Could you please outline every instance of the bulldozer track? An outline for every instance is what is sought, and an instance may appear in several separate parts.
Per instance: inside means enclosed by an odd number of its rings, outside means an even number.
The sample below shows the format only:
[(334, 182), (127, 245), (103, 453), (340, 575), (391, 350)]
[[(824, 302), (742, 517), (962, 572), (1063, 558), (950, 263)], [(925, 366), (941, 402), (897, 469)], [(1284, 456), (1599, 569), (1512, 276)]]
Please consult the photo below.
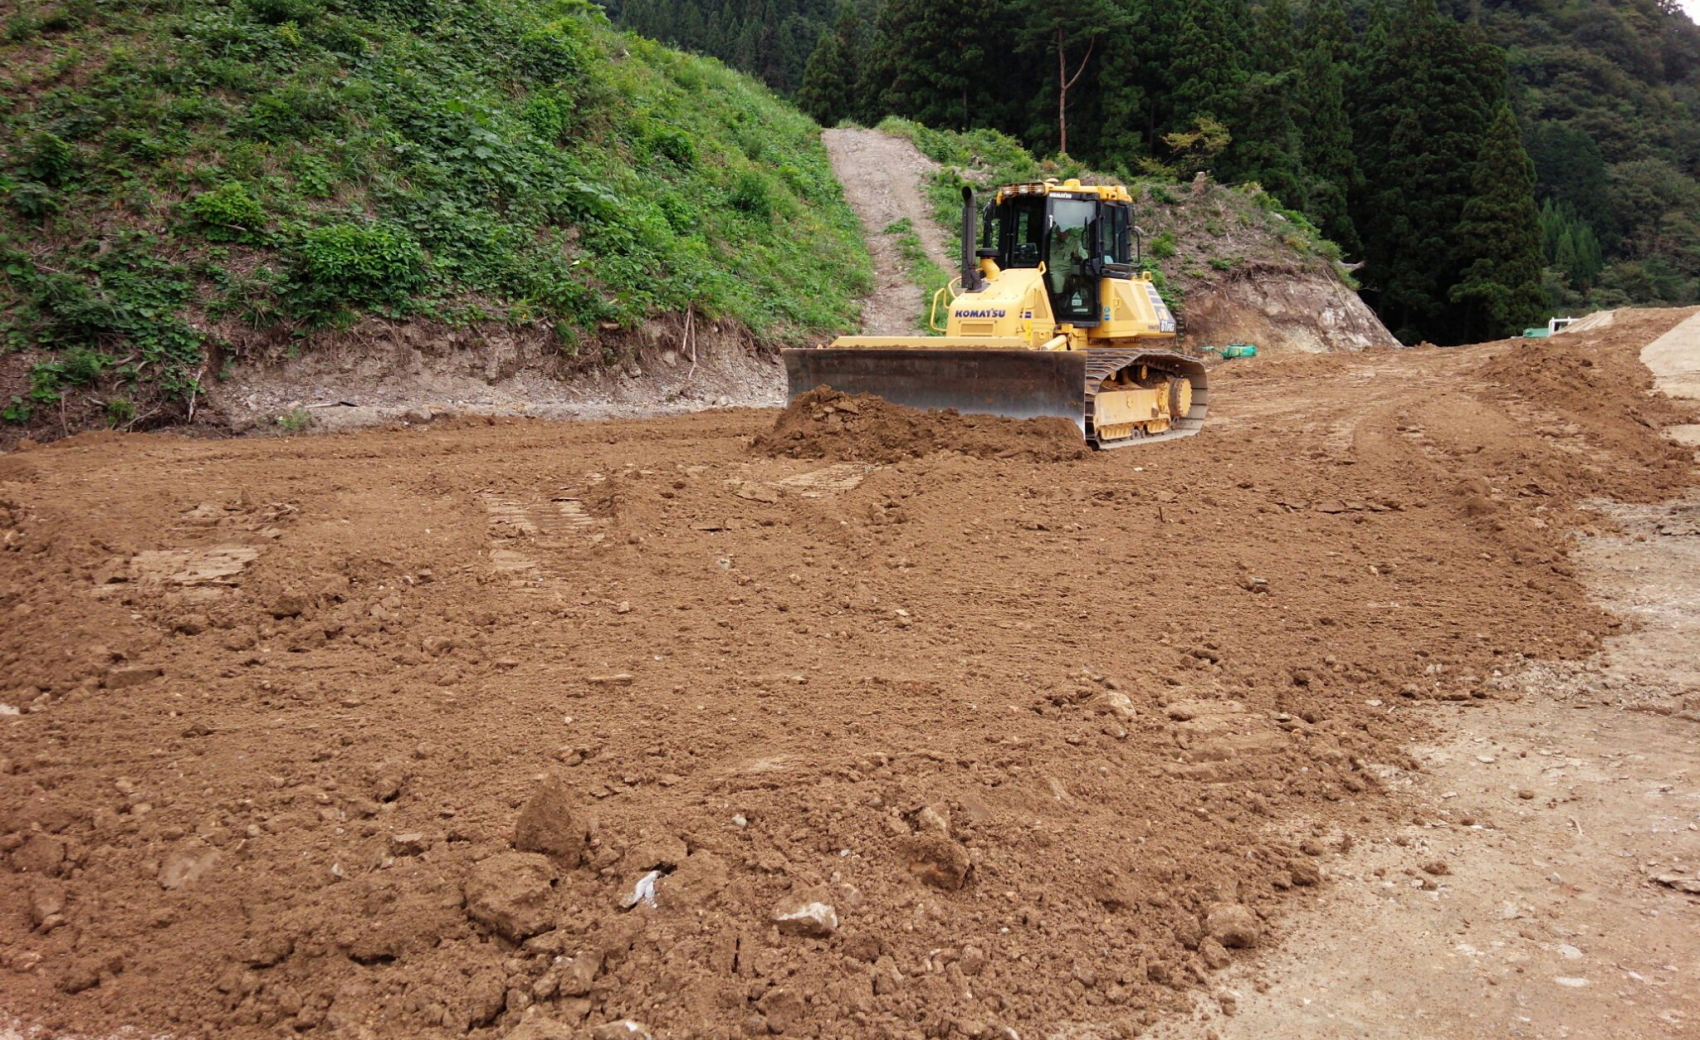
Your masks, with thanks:
[[(1088, 349), (1081, 425), (1087, 442), (1103, 451), (1181, 438), (1195, 434), (1202, 428), (1207, 408), (1208, 395), (1203, 366), (1197, 360), (1175, 352), (1112, 348)], [(1144, 364), (1163, 371), (1184, 375), (1193, 380), (1193, 405), (1188, 415), (1177, 419), (1169, 430), (1158, 433), (1136, 432), (1131, 436), (1105, 442), (1098, 438), (1093, 422), (1096, 395), (1103, 382), (1117, 372), (1135, 364)]]

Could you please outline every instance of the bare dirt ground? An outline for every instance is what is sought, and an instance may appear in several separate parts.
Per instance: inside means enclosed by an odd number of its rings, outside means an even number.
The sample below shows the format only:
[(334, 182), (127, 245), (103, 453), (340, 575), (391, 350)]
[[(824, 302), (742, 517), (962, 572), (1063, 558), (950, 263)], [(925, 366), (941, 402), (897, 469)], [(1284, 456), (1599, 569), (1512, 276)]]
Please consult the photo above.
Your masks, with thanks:
[[(309, 438), (212, 442), (91, 434), (0, 457), (0, 1007), (25, 1035), (518, 1037), (618, 1036), (626, 1019), (661, 1037), (1694, 1036), (1696, 758), (1690, 673), (1676, 671), (1694, 599), (1682, 509), (1663, 506), (1693, 488), (1693, 455), (1660, 435), (1693, 412), (1654, 395), (1640, 351), (1693, 312), (1656, 311), (1566, 337), (1455, 349), (1279, 357), (1218, 367), (1206, 433), (1150, 449), (1081, 455), (1053, 429), (997, 422), (940, 427), (857, 400), (813, 399), (776, 428), (771, 409), (577, 425), (497, 419)], [(967, 430), (970, 454), (938, 449)]]
[(822, 138), (837, 177), (844, 186), (847, 199), (860, 217), (875, 267), (877, 282), (873, 295), (864, 303), (862, 333), (870, 335), (905, 335), (921, 331), (921, 288), (908, 276), (894, 237), (885, 230), (893, 224), (908, 218), (932, 259), (947, 272), (956, 266), (942, 230), (938, 227), (919, 186), (937, 167), (908, 140), (868, 129), (838, 128), (823, 131)]
[[(1494, 679), (1494, 701), (1428, 709), (1435, 736), (1413, 749), (1425, 767), (1401, 779), (1419, 808), (1408, 823), (1357, 847), (1331, 874), (1335, 883), (1318, 904), (1295, 921), (1293, 937), (1270, 963), (1225, 971), (1215, 993), (1201, 996), (1197, 1019), (1169, 1022), (1153, 1035), (1172, 1038), (1300, 1035), (1326, 1040), (1388, 1036), (1419, 1038), (1530, 1037), (1682, 1038), (1700, 1036), (1700, 940), (1696, 939), (1700, 886), (1700, 699), (1700, 502), (1692, 497), (1654, 504), (1593, 503), (1597, 521), (1581, 528), (1570, 553), (1595, 599), (1627, 624), (1587, 660), (1541, 661)], [(1647, 346), (1639, 355), (1672, 397), (1700, 398), (1700, 318), (1691, 318)], [(1445, 864), (1437, 875), (1413, 863)], [(1601, 320), (1585, 327), (1602, 331), (1616, 320)]]

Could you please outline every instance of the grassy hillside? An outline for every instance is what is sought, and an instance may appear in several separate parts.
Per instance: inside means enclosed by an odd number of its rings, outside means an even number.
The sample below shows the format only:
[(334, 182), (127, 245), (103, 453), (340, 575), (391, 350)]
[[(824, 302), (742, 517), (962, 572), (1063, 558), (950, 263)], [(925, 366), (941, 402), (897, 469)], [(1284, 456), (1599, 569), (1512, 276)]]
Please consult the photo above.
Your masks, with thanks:
[[(1332, 271), (1355, 289), (1349, 273), (1337, 263), (1342, 253), (1300, 213), (1282, 208), (1273, 196), (1254, 185), (1228, 187), (1209, 182), (1197, 190), (1165, 178), (1109, 178), (1072, 159), (1038, 159), (1012, 137), (987, 129), (958, 132), (931, 128), (891, 116), (880, 123), (878, 129), (910, 138), (922, 152), (943, 166), (927, 187), (936, 218), (955, 242), (960, 223), (962, 185), (971, 183), (982, 192), (1007, 183), (1076, 177), (1088, 183), (1125, 182), (1135, 200), (1135, 221), (1144, 233), (1144, 257), (1155, 283), (1170, 306), (1184, 320), (1186, 291), (1191, 287), (1214, 280), (1242, 265), (1259, 264), (1278, 269)], [(922, 284), (926, 299), (956, 273), (940, 270), (916, 250), (909, 254), (912, 275)]]
[(599, 9), (575, 0), (71, 0), (25, 3), (0, 20), (0, 64), (7, 109), (0, 137), (0, 413), (16, 424), (48, 410), (101, 408), (114, 426), (178, 414), (224, 359), (280, 342), (308, 350), (326, 331), (378, 318), (451, 324), (540, 324), (554, 329), (563, 351), (596, 360), (596, 330), (632, 325), (657, 312), (687, 309), (742, 321), (769, 343), (851, 326), (870, 278), (866, 253), (811, 122), (740, 73), (609, 28)]

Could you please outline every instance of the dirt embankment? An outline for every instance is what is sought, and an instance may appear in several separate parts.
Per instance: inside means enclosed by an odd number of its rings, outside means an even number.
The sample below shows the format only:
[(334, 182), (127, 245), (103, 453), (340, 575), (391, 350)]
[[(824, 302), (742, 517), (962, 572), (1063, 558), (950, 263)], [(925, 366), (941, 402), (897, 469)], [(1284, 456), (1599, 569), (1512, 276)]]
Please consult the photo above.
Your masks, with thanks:
[(1319, 266), (1296, 267), (1283, 264), (1244, 263), (1229, 271), (1195, 279), (1187, 290), (1184, 309), (1188, 343), (1198, 348), (1250, 342), (1264, 352), (1300, 351), (1305, 352), (1356, 351), (1400, 346), (1368, 305), (1330, 269)]
[(459, 415), (519, 414), (552, 419), (600, 419), (674, 414), (711, 407), (774, 405), (783, 400), (783, 372), (774, 352), (736, 322), (709, 320), (693, 313), (659, 315), (639, 328), (602, 330), (595, 339), (567, 349), (549, 330), (459, 329), (411, 323), (373, 322), (349, 332), (328, 335), (307, 350), (254, 356), (208, 387), (206, 403), (215, 421), (234, 433), (263, 432), (303, 408), (316, 428), (337, 430), (397, 421), (419, 424)]
[[(523, 415), (553, 419), (598, 419), (666, 415), (715, 407), (772, 406), (783, 402), (784, 374), (774, 349), (737, 322), (708, 320), (696, 314), (661, 314), (638, 329), (605, 329), (569, 348), (548, 328), (452, 327), (417, 321), (367, 320), (349, 330), (324, 330), (300, 341), (281, 336), (269, 344), (249, 342), (243, 358), (210, 358), (192, 416), (187, 401), (142, 401), (133, 423), (120, 423), (127, 430), (169, 430), (213, 437), (307, 429), (331, 431), (398, 423), (421, 425), (458, 416)], [(44, 442), (112, 424), (98, 386), (67, 394), (62, 406), (37, 408), (28, 424), (0, 424), (0, 450), (9, 450), (24, 438)], [(42, 357), (27, 353), (0, 356), (0, 403), (11, 393), (28, 393), (30, 367)]]
[[(210, 442), (83, 435), (0, 463), (0, 857), (0, 1009), (49, 1034), (134, 1028), (173, 1036), (557, 1037), (631, 1018), (659, 1037), (1136, 1035), (1237, 963), (1257, 980), (1292, 908), (1310, 901), (1355, 841), (1428, 813), (1390, 791), (1414, 768), (1410, 698), (1493, 698), (1496, 671), (1591, 653), (1617, 623), (1589, 602), (1564, 549), (1582, 499), (1664, 497), (1691, 480), (1629, 414), (1681, 418), (1630, 378), (1605, 378), (1587, 394), (1538, 373), (1582, 362), (1632, 377), (1636, 350), (1679, 315), (1643, 314), (1579, 341), (1271, 359), (1217, 370), (1210, 426), (1198, 438), (1057, 462), (938, 450), (894, 462), (804, 460), (753, 448), (776, 414), (751, 410), (578, 426), (499, 420), (305, 439)], [(1025, 431), (986, 430), (987, 441), (1028, 448)]]

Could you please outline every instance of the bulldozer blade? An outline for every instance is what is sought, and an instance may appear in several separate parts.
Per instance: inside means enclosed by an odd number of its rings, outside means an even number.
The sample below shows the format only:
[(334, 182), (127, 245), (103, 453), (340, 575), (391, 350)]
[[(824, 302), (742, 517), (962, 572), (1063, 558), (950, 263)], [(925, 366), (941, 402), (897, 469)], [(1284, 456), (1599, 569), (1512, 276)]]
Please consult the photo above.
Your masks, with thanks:
[(897, 404), (923, 410), (953, 409), (962, 414), (986, 414), (1022, 419), (1051, 416), (1068, 419), (1084, 432), (1085, 353), (1017, 349), (947, 349), (918, 347), (914, 348), (792, 349), (781, 351), (788, 377), (788, 400), (823, 385), (844, 393), (870, 393)]

